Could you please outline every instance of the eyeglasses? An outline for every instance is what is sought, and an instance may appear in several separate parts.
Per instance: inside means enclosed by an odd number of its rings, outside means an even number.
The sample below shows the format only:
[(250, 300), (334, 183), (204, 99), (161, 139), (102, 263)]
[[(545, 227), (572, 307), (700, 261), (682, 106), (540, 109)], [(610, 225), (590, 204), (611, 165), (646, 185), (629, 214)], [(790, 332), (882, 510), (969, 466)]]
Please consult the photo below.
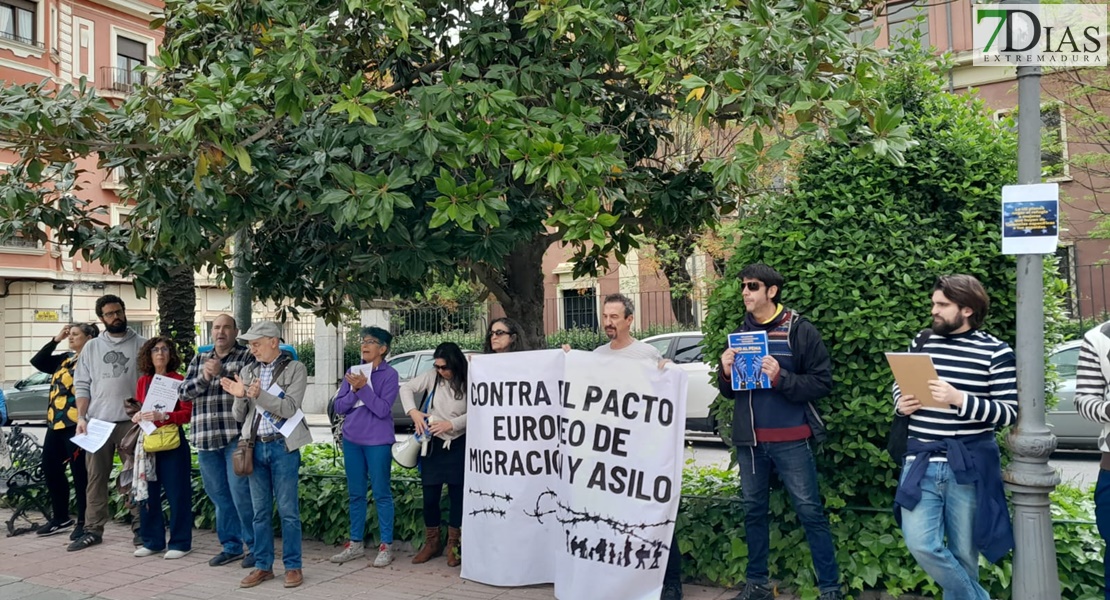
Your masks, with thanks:
[(166, 353), (166, 354), (170, 353), (170, 349), (168, 347), (162, 346), (157, 346), (151, 349), (151, 353)]
[(489, 337), (499, 337), (507, 335), (513, 335), (511, 331), (505, 330), (491, 330), (488, 334)]
[(120, 309), (118, 310), (103, 312), (102, 315), (103, 318), (110, 318), (118, 316), (122, 317), (124, 314), (124, 309)]
[(382, 345), (382, 342), (376, 339), (372, 338), (364, 338), (360, 341), (362, 345)]
[(760, 290), (763, 286), (763, 282), (753, 281), (748, 282), (741, 282), (742, 289), (746, 287), (750, 291), (754, 292)]
[(441, 372), (446, 371), (450, 371), (450, 369), (446, 364), (442, 365), (436, 364), (434, 365), (433, 365), (435, 370)]

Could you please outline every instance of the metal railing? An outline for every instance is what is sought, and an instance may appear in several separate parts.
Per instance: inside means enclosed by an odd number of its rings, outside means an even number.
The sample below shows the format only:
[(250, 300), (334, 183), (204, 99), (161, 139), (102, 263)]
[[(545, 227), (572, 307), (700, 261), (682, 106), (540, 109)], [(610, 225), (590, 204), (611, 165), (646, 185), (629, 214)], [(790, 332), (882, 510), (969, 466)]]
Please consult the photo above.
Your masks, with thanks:
[(100, 67), (100, 76), (101, 88), (112, 91), (124, 93), (131, 93), (136, 86), (146, 83), (146, 73), (141, 71), (114, 67)]
[(31, 38), (20, 36), (12, 32), (0, 31), (0, 38), (26, 45), (35, 47), (40, 49), (44, 49), (44, 44)]

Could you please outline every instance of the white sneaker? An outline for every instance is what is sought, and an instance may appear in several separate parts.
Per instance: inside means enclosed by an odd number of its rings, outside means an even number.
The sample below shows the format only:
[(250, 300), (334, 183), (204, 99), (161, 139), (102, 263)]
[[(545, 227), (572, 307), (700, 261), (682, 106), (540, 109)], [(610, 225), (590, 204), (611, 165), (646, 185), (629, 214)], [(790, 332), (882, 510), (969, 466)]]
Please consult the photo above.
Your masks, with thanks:
[(357, 558), (363, 557), (365, 553), (362, 541), (350, 541), (345, 545), (344, 550), (330, 558), (330, 562), (341, 564)]
[(192, 551), (190, 550), (185, 551), (177, 550), (169, 550), (164, 554), (164, 559), (169, 560), (173, 560), (182, 558), (187, 555)]
[(389, 544), (382, 543), (379, 547), (378, 555), (372, 563), (374, 567), (387, 567), (393, 560), (392, 546)]
[(133, 552), (133, 556), (141, 558), (150, 556), (156, 554), (156, 551), (149, 549), (145, 547), (140, 547)]

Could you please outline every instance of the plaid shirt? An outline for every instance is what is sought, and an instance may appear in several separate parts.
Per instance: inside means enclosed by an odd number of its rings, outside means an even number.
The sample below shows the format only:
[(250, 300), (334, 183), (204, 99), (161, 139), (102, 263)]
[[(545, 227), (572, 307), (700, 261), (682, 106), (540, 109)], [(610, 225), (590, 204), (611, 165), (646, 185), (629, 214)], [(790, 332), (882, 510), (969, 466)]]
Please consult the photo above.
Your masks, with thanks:
[[(273, 382), (273, 377), (275, 366), (278, 361), (275, 360), (269, 363), (259, 363), (259, 373), (258, 377), (261, 390), (265, 391), (269, 389)], [(258, 436), (271, 436), (279, 433), (278, 429), (269, 418), (264, 417), (259, 422), (257, 433)]]
[[(181, 398), (191, 400), (193, 404), (190, 432), (191, 443), (199, 450), (206, 451), (222, 450), (240, 435), (240, 425), (235, 419), (233, 413), (234, 397), (223, 390), (218, 377), (208, 382), (203, 375), (203, 365), (209, 358), (219, 358), (214, 351), (196, 355), (189, 365), (185, 379), (180, 389)], [(220, 377), (234, 377), (245, 366), (254, 362), (254, 358), (246, 347), (237, 344), (221, 361), (222, 365)]]

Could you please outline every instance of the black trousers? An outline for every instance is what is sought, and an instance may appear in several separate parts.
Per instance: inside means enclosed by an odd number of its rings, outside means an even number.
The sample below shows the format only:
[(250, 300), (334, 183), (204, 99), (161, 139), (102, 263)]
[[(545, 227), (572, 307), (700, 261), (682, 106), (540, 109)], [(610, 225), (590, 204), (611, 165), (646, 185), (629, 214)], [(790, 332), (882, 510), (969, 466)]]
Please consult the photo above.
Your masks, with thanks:
[(68, 463), (74, 482), (78, 524), (84, 522), (86, 507), (86, 491), (88, 479), (84, 452), (70, 441), (75, 434), (76, 427), (61, 429), (47, 429), (44, 440), (42, 466), (48, 491), (50, 496), (54, 521), (60, 523), (69, 520), (69, 502), (70, 490), (65, 470)]
[[(443, 484), (423, 485), (423, 514), (426, 527), (439, 527), (441, 523), (441, 508), (440, 501)], [(463, 499), (464, 493), (462, 484), (447, 484), (449, 503), (450, 501), (448, 525), (460, 529), (463, 513)]]
[(673, 583), (681, 585), (681, 553), (678, 545), (677, 534), (677, 527), (672, 534), (672, 538), (666, 566), (664, 574), (664, 584)]

